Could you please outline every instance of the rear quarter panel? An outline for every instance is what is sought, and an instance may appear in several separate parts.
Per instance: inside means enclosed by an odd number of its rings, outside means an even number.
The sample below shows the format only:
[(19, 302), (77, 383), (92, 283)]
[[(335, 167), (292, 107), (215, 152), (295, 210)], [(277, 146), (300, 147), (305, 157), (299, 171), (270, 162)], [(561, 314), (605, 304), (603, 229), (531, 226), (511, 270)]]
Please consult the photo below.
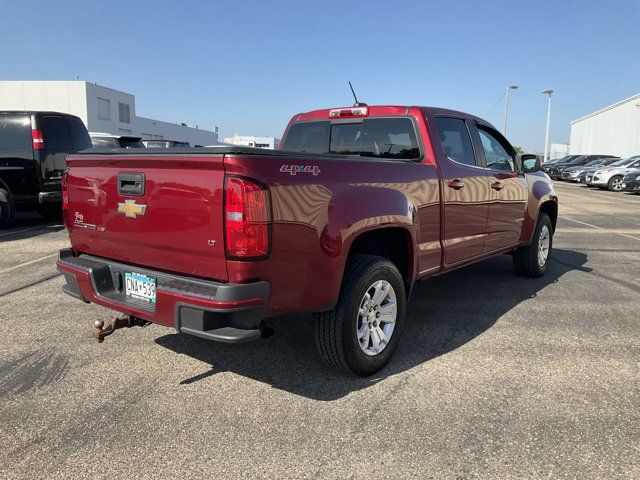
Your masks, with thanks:
[[(384, 162), (363, 160), (321, 159), (315, 160), (302, 157), (252, 157), (230, 156), (225, 158), (226, 173), (254, 178), (268, 185), (271, 197), (272, 221), (272, 250), (269, 259), (255, 262), (228, 262), (229, 281), (267, 280), (271, 283), (270, 315), (290, 311), (314, 311), (329, 307), (338, 296), (344, 268), (350, 246), (358, 235), (369, 230), (387, 227), (402, 227), (411, 237), (412, 258), (418, 258), (420, 245), (439, 241), (439, 186), (435, 166), (418, 163)], [(281, 172), (282, 165), (293, 165), (317, 166), (317, 174)], [(433, 261), (439, 265), (441, 252), (434, 249)], [(417, 262), (412, 262), (412, 272), (417, 272)], [(422, 222), (416, 221), (419, 214)]]

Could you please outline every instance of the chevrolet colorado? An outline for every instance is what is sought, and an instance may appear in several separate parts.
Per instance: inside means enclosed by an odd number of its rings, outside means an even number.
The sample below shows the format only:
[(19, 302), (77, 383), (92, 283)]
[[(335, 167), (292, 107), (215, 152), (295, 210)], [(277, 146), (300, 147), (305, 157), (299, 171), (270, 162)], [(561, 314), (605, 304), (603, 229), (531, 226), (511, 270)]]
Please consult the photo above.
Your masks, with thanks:
[(316, 343), (323, 359), (333, 368), (359, 375), (370, 375), (385, 365), (400, 341), (407, 303), (414, 282), (499, 254), (512, 253), (516, 273), (538, 278), (547, 270), (557, 216), (557, 195), (535, 156), (517, 156), (509, 142), (488, 122), (468, 114), (439, 108), (392, 106), (357, 106), (320, 110), (295, 115), (286, 128), (279, 151), (230, 146), (192, 149), (89, 151), (69, 156), (63, 182), (63, 213), (72, 248), (61, 250), (57, 266), (67, 280), (62, 290), (73, 297), (124, 312), (129, 320), (155, 322), (188, 334), (224, 342), (239, 342), (259, 338), (265, 328), (263, 319), (288, 312), (314, 312)]

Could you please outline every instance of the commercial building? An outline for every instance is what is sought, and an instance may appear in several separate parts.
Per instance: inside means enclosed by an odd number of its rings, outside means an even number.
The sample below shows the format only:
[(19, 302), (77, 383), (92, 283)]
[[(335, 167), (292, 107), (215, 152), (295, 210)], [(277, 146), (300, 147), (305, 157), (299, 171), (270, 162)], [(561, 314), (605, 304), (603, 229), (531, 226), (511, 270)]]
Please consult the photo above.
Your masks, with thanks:
[(74, 114), (82, 119), (90, 132), (103, 132), (118, 135), (130, 135), (139, 136), (145, 139), (161, 139), (187, 141), (193, 146), (218, 144), (218, 134), (214, 131), (209, 131), (184, 124), (178, 124), (137, 116), (134, 95), (85, 81), (0, 81), (0, 110), (33, 110), (56, 111)]
[(635, 155), (640, 155), (640, 93), (631, 97), (609, 106), (576, 120), (571, 123), (570, 150), (571, 154), (609, 154), (624, 157)]
[(273, 137), (251, 136), (241, 136), (236, 133), (233, 137), (228, 137), (224, 138), (224, 143), (235, 145), (240, 145), (245, 146), (262, 148), (267, 149), (277, 149), (280, 139)]

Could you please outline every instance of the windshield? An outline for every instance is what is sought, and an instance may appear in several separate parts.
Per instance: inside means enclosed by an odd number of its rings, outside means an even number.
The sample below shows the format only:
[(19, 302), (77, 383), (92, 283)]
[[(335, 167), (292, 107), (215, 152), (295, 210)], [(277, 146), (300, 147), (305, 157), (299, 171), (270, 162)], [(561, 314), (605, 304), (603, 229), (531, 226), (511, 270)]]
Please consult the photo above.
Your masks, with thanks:
[(568, 162), (567, 163), (571, 164), (575, 164), (579, 163), (585, 159), (585, 156), (579, 156)]
[(120, 137), (119, 141), (121, 149), (122, 148), (145, 148), (145, 146), (142, 142), (140, 138), (134, 137)]
[(606, 163), (606, 161), (602, 159), (597, 159), (599, 160), (594, 160), (590, 162), (588, 162), (585, 166), (589, 167), (592, 166), (597, 166)]
[(624, 166), (631, 163), (636, 160), (640, 159), (640, 156), (633, 156), (635, 157), (631, 157), (619, 160), (610, 164), (609, 166), (611, 167)]

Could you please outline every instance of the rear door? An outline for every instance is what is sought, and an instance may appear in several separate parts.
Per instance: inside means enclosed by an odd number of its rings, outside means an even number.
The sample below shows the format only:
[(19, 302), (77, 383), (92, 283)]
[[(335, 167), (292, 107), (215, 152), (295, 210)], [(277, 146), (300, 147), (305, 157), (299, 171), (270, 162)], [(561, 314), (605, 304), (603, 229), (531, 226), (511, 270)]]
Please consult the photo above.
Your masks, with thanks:
[(66, 158), (68, 154), (74, 150), (66, 120), (63, 116), (57, 115), (49, 115), (45, 114), (38, 117), (38, 127), (42, 132), (44, 143), (44, 148), (41, 152), (43, 178), (46, 190), (47, 184), (59, 184), (63, 172), (66, 167)]
[(513, 245), (519, 242), (528, 196), (528, 185), (524, 174), (518, 172), (515, 150), (501, 134), (489, 126), (476, 124), (472, 134), (478, 145), (477, 149), (484, 158), (484, 163), (490, 172), (490, 199), (487, 226), (487, 235), (483, 251), (489, 252)]
[(441, 159), (439, 163), (443, 179), (444, 219), (444, 265), (448, 266), (464, 261), (479, 255), (483, 252), (486, 233), (486, 227), (491, 196), (489, 185), (489, 177), (493, 173), (482, 166), (481, 158), (475, 150), (471, 139), (469, 122), (463, 117), (436, 116), (434, 120), (441, 147)]

